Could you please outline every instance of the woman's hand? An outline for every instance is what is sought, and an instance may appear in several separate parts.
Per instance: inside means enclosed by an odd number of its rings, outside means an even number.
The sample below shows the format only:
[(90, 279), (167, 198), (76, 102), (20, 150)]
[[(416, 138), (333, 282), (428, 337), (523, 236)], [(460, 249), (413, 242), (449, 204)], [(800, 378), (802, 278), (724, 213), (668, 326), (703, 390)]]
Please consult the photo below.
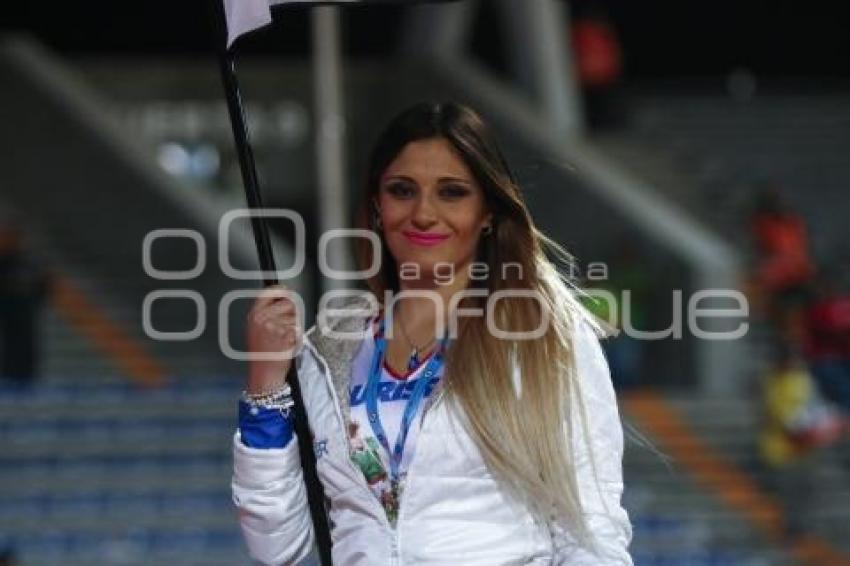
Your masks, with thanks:
[(246, 344), (249, 352), (259, 354), (292, 352), (286, 359), (262, 360), (250, 360), (247, 390), (248, 394), (260, 394), (282, 387), (303, 332), (294, 302), (286, 296), (287, 289), (282, 283), (266, 287), (255, 300), (246, 320)]

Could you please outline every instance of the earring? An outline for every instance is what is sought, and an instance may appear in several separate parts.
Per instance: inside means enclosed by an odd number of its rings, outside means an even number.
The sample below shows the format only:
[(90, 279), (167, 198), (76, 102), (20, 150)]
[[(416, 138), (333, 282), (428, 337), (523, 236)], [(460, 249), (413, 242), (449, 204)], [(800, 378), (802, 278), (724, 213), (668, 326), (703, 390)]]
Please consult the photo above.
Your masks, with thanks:
[(493, 233), (493, 226), (491, 225), (487, 225), (482, 228), (481, 233), (483, 236), (487, 236)]

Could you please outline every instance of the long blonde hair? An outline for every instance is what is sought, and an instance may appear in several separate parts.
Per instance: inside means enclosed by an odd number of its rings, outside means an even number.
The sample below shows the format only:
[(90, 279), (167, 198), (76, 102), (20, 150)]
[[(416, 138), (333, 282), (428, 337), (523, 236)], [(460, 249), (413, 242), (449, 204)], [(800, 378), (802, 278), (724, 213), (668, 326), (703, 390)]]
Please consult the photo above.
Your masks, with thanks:
[[(466, 163), (483, 190), (486, 204), (493, 215), (493, 233), (480, 239), (477, 260), (488, 263), (488, 280), (469, 283), (486, 288), (489, 296), (498, 291), (520, 289), (536, 291), (541, 302), (511, 295), (496, 302), (494, 316), (500, 329), (515, 332), (537, 329), (546, 308), (550, 320), (543, 336), (532, 340), (505, 340), (492, 335), (482, 317), (464, 317), (459, 321), (457, 347), (447, 351), (443, 398), (457, 400), (467, 428), (494, 477), (540, 519), (562, 518), (581, 540), (587, 538), (587, 530), (582, 515), (573, 456), (570, 399), (577, 394), (573, 345), (578, 313), (582, 310), (569, 284), (545, 253), (552, 252), (555, 261), (572, 264), (572, 257), (563, 248), (536, 229), (511, 171), (483, 120), (470, 108), (454, 103), (421, 103), (406, 110), (391, 122), (373, 149), (363, 204), (357, 219), (358, 227), (379, 231), (370, 205), (378, 191), (380, 175), (409, 142), (439, 137), (448, 140)], [(383, 270), (368, 282), (371, 292), (381, 298), (387, 290), (399, 291), (397, 265), (384, 245)], [(458, 304), (462, 308), (483, 308), (486, 297), (467, 296)], [(371, 265), (371, 248), (365, 245), (356, 251), (360, 267)], [(520, 391), (514, 387), (513, 366), (520, 368)], [(502, 270), (506, 263), (522, 267)]]

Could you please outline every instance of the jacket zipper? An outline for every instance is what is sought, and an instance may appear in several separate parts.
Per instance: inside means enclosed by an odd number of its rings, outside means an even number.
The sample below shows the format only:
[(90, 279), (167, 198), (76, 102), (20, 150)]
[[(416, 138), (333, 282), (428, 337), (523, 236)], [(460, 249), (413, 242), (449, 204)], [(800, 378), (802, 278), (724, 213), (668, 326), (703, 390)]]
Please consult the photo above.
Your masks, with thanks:
[[(394, 556), (400, 559), (401, 549), (401, 535), (402, 531), (401, 527), (404, 519), (407, 496), (402, 495), (399, 505), (399, 512), (396, 524), (396, 536), (394, 539)], [(418, 434), (421, 434), (425, 429), (427, 422), (426, 418), (429, 410), (432, 406), (443, 394), (442, 383), (440, 379), (440, 386), (437, 392), (429, 398), (424, 406), (420, 419), (420, 429)], [(405, 492), (407, 491), (407, 487), (411, 485), (411, 481), (415, 467), (416, 457), (419, 450), (417, 449), (411, 456), (405, 481)]]

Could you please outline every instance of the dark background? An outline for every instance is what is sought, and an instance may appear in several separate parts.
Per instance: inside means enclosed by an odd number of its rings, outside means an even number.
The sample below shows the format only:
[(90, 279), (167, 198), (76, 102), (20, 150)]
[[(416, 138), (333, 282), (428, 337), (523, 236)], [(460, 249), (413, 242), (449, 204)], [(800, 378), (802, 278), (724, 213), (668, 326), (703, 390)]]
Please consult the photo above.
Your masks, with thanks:
[[(627, 76), (633, 78), (717, 76), (742, 67), (762, 77), (791, 77), (850, 78), (850, 41), (847, 30), (847, 8), (840, 2), (806, 2), (787, 0), (689, 2), (685, 1), (604, 0), (626, 48)], [(6, 7), (0, 30), (29, 31), (56, 50), (69, 55), (104, 54), (151, 56), (171, 54), (202, 55), (209, 52), (210, 34), (207, 4), (204, 0), (138, 0), (134, 2), (94, 1), (79, 2), (31, 3), (27, 6)], [(389, 53), (400, 38), (401, 7), (363, 6), (344, 10), (345, 46), (351, 57)], [(309, 22), (306, 8), (296, 6), (281, 10), (277, 29), (271, 33), (262, 32), (249, 39), (243, 51), (303, 56), (309, 54)], [(499, 65), (499, 23), (490, 0), (483, 0), (485, 7), (476, 25), (475, 51)], [(572, 1), (572, 9), (580, 11), (590, 3), (586, 0)]]

